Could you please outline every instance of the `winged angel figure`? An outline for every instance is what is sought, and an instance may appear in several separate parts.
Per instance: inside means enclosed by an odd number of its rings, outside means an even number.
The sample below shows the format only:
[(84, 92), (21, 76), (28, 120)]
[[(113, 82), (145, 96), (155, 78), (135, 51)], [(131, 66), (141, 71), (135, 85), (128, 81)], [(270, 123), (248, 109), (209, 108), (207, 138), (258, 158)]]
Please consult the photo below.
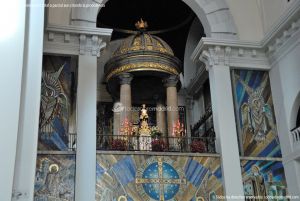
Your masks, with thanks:
[(63, 91), (59, 78), (63, 69), (65, 65), (64, 63), (59, 69), (58, 71), (50, 73), (51, 72), (43, 72), (42, 75), (42, 83), (41, 98), (40, 121), (40, 132), (50, 134), (54, 132), (55, 131), (54, 120), (57, 116), (61, 118), (62, 122), (67, 122), (61, 114), (67, 112), (68, 112), (67, 102), (67, 98)]
[[(242, 131), (244, 135), (248, 130), (252, 135), (250, 142), (254, 139), (257, 141), (265, 141), (267, 133), (271, 130), (275, 133), (276, 132), (276, 128), (271, 106), (265, 101), (263, 95), (263, 91), (267, 83), (268, 79), (265, 79), (261, 84), (261, 85), (256, 88), (252, 88), (247, 84), (237, 75), (235, 75), (237, 80), (242, 84), (249, 97), (248, 98), (248, 102), (243, 103), (241, 107), (242, 121)], [(246, 138), (245, 136), (243, 142)]]

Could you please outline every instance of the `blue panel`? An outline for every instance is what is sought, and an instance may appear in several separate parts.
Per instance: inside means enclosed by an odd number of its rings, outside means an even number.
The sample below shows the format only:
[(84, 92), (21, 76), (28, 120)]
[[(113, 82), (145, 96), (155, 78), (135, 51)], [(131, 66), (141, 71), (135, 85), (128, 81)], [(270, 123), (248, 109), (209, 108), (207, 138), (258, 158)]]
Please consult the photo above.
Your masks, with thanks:
[(116, 175), (122, 184), (125, 185), (135, 180), (135, 173), (136, 171), (134, 162), (132, 158), (133, 157), (128, 156), (126, 157), (125, 157), (121, 160), (117, 162), (117, 163), (113, 165), (113, 170)]

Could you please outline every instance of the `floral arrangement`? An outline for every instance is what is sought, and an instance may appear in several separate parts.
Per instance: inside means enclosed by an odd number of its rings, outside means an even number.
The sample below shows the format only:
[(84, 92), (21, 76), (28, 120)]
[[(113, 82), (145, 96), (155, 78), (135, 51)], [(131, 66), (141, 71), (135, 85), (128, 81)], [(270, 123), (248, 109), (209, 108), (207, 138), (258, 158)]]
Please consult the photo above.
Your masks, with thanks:
[(162, 133), (157, 126), (153, 126), (151, 129), (150, 134), (152, 138), (155, 138), (163, 136), (162, 135)]
[(111, 145), (113, 150), (126, 151), (127, 149), (127, 144), (125, 140), (121, 139), (113, 139), (112, 141), (112, 145)]
[(206, 146), (204, 142), (200, 140), (193, 140), (191, 144), (190, 143), (191, 152), (197, 153), (195, 152), (202, 153), (206, 151)]
[(152, 151), (162, 152), (166, 150), (167, 147), (166, 146), (165, 142), (161, 139), (154, 139), (154, 141), (153, 139), (151, 143), (152, 147)]
[(133, 128), (134, 130), (132, 123), (126, 118), (121, 124), (120, 131), (120, 135), (124, 135), (129, 136), (133, 134)]
[(179, 120), (173, 125), (173, 129), (172, 134), (174, 137), (184, 137), (186, 133), (186, 132), (184, 128), (184, 124), (179, 122), (181, 121)]

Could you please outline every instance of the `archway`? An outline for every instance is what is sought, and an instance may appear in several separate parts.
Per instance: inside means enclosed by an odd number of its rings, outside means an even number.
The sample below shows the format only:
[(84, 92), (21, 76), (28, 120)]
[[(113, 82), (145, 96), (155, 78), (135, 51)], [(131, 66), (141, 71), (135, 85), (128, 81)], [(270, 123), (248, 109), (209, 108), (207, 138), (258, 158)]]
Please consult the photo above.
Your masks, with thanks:
[[(237, 30), (229, 9), (225, 0), (212, 0), (208, 1), (204, 0), (181, 0), (186, 4), (192, 9), (197, 16), (201, 22), (204, 28), (207, 37), (227, 39), (238, 39)], [(100, 7), (80, 8), (72, 8), (71, 24), (75, 25), (96, 26), (96, 21), (98, 13), (101, 11), (101, 6), (106, 4), (105, 3), (110, 0), (90, 0), (86, 1), (80, 0), (75, 0), (75, 3), (83, 3), (100, 4)]]
[(291, 130), (295, 128), (296, 128), (300, 127), (300, 92), (298, 92), (298, 94), (295, 99), (295, 100), (291, 109), (290, 116), (290, 125), (289, 125)]

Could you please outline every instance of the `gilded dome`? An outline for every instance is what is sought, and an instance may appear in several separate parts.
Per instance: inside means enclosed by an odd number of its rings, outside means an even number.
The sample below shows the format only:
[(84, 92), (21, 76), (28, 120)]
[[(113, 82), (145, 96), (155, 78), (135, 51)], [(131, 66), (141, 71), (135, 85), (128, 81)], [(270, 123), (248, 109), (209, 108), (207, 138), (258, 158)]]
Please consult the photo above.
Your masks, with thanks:
[(149, 74), (153, 75), (153, 71), (158, 76), (163, 77), (169, 75), (180, 75), (181, 63), (179, 59), (175, 57), (173, 52), (169, 45), (159, 37), (150, 34), (145, 30), (148, 26), (146, 21), (145, 23), (142, 19), (135, 24), (139, 31), (135, 34), (130, 36), (123, 40), (117, 50), (113, 53), (112, 58), (109, 59), (105, 65), (104, 68), (105, 77), (106, 81), (114, 80), (120, 74), (129, 72), (138, 76), (138, 74)]
[(141, 33), (127, 37), (121, 44), (119, 48), (115, 51), (113, 56), (117, 56), (138, 51), (151, 51), (163, 53), (173, 56), (174, 56), (174, 54), (172, 50), (168, 44), (160, 38), (156, 36), (143, 32), (141, 32)]

